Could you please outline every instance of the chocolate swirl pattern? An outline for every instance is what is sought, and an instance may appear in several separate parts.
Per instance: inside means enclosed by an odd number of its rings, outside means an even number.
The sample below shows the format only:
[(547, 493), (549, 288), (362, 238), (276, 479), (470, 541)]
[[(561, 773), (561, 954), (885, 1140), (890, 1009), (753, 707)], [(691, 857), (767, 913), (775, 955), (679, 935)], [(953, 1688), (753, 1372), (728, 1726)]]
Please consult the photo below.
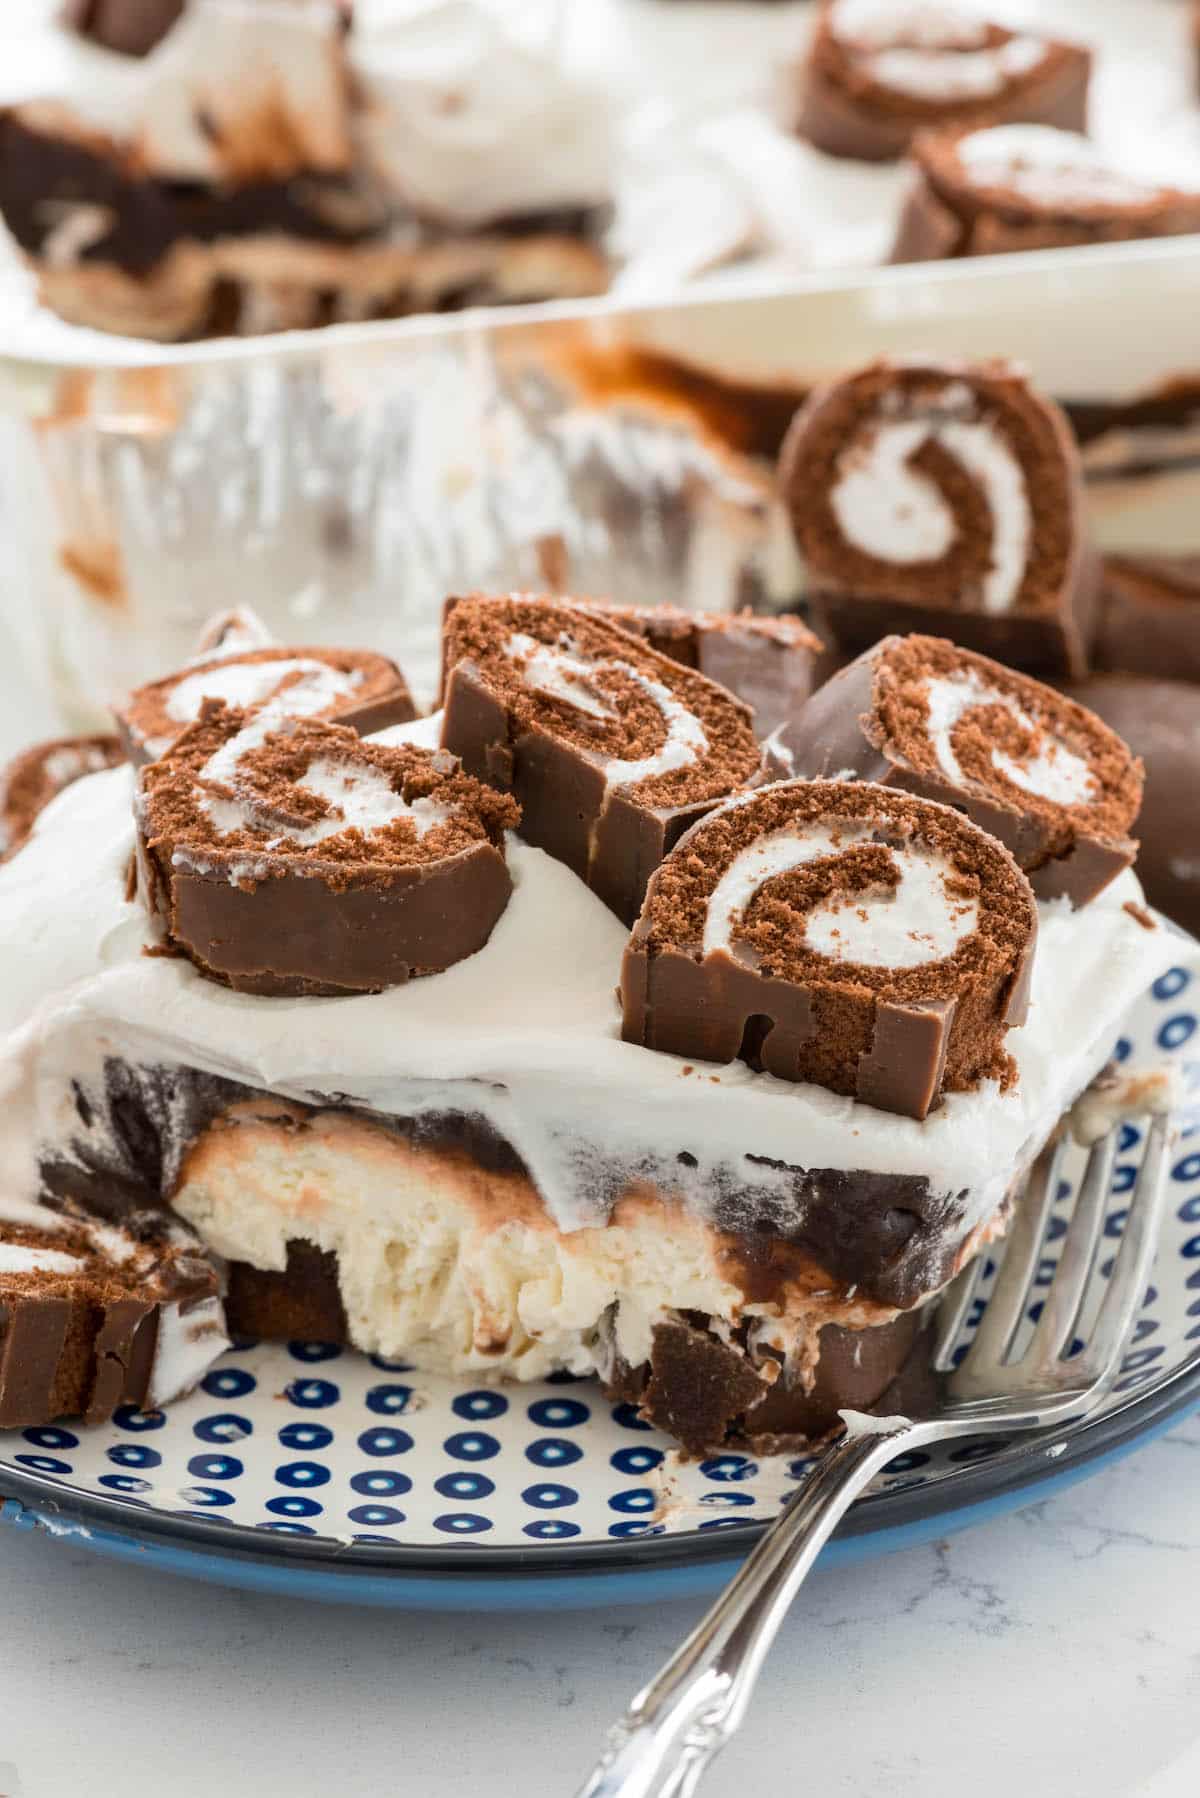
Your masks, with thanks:
[(1091, 60), (1086, 48), (1007, 28), (950, 5), (928, 4), (923, 0), (826, 0), (817, 24), (804, 73), (798, 130), (830, 155), (883, 161), (902, 155), (919, 129), (1023, 119), (1083, 130)]
[(1065, 418), (1009, 365), (881, 360), (818, 391), (796, 416), (782, 451), (783, 489), (813, 598), (842, 647), (854, 653), (894, 628), (934, 629), (953, 613), (955, 638), (1032, 671), (1065, 673), (1081, 666), (1098, 584), (1097, 562), (1085, 539), (1080, 459)]
[(465, 770), (517, 796), (522, 808), (521, 835), (571, 867), (626, 923), (634, 921), (653, 868), (688, 826), (735, 790), (761, 777), (762, 761), (748, 708), (711, 680), (646, 647), (645, 643), (587, 610), (526, 597), (458, 600), (447, 614), (445, 629), (446, 700), (442, 743), (461, 757)]
[(152, 1410), (192, 1387), (228, 1345), (216, 1273), (184, 1226), (144, 1212), (117, 1226), (70, 1211), (61, 1213), (12, 1195), (0, 1198), (0, 1427), (29, 1427), (76, 1415), (91, 1423), (105, 1421), (122, 1402)]
[(870, 784), (797, 781), (780, 784), (727, 804), (691, 830), (653, 879), (621, 970), (625, 1040), (691, 1059), (726, 1063), (738, 1057), (784, 1080), (811, 1082), (885, 1110), (923, 1119), (944, 1092), (971, 1089), (987, 1078), (1010, 1079), (1003, 1034), (1024, 1018), (1037, 912), (1028, 884), (1003, 847), (948, 808)]
[(511, 894), (502, 835), (518, 821), (518, 807), (462, 773), (454, 756), (413, 746), (385, 747), (364, 743), (348, 728), (302, 719), (279, 719), (268, 709), (248, 714), (208, 700), (199, 718), (159, 762), (143, 769), (137, 803), (139, 888), (168, 948), (191, 959), (202, 973), (242, 992), (320, 995), (376, 990), (447, 968), (485, 945)]
[(211, 651), (175, 673), (134, 691), (116, 717), (131, 760), (137, 763), (158, 759), (185, 728), (199, 717), (206, 701), (216, 701), (253, 713), (270, 729), (289, 718), (306, 717), (338, 721), (366, 733), (413, 720), (418, 715), (403, 674), (389, 658), (371, 652), (324, 648), (254, 645), (259, 622), (250, 614), (231, 614), (214, 621)]
[(1129, 837), (1141, 804), (1143, 770), (1124, 742), (1092, 712), (1040, 683), (937, 637), (887, 637), (838, 674), (815, 696), (787, 736), (794, 772), (816, 777), (838, 774), (895, 786), (955, 806), (1006, 845), (1041, 898), (1068, 897), (1076, 906), (1089, 902), (1133, 861), (1138, 844)]
[(1113, 163), (1097, 145), (1081, 134), (1082, 120), (1074, 130), (1054, 128), (1073, 121), (1052, 120), (1038, 124), (994, 124), (985, 129), (931, 131), (917, 138), (912, 148), (919, 175), (903, 207), (891, 260), (901, 262), (1174, 235), (1200, 230), (1200, 193), (1137, 178)]

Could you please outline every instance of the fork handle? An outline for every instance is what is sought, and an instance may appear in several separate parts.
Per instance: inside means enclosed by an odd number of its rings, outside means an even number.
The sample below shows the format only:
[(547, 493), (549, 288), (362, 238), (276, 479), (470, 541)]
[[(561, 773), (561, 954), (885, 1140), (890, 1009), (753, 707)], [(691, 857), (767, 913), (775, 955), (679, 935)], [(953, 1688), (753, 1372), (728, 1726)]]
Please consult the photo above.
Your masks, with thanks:
[(868, 1435), (845, 1437), (831, 1447), (756, 1546), (730, 1584), (670, 1660), (634, 1700), (624, 1719), (609, 1732), (608, 1746), (577, 1798), (689, 1798), (711, 1761), (740, 1726), (760, 1670), (779, 1627), (820, 1550), (847, 1509), (877, 1471), (899, 1454), (905, 1444), (925, 1439), (921, 1425), (898, 1419), (894, 1427)]

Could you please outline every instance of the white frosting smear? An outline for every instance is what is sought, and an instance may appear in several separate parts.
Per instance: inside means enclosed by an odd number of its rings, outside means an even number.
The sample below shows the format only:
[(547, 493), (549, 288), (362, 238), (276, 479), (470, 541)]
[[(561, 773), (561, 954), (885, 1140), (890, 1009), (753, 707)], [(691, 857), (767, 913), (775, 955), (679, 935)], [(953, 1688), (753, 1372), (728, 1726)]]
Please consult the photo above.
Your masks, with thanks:
[(988, 686), (973, 669), (961, 674), (932, 677), (927, 684), (928, 719), (927, 732), (940, 766), (952, 782), (961, 783), (965, 778), (952, 743), (953, 732), (960, 719), (979, 706), (1002, 705), (1024, 729), (1043, 733), (1036, 754), (1022, 761), (993, 746), (990, 757), (997, 770), (1022, 790), (1060, 805), (1087, 804), (1095, 795), (1096, 781), (1085, 759), (1056, 738), (1026, 712), (1011, 695)]
[[(984, 493), (992, 518), (991, 564), (982, 582), (980, 601), (988, 613), (1003, 613), (1017, 597), (1027, 564), (1032, 530), (1032, 518), (1024, 472), (1003, 436), (986, 420), (934, 416), (909, 420), (880, 420), (842, 456), (830, 501), (843, 538), (879, 560), (908, 566), (939, 559), (949, 550), (958, 532), (953, 514), (935, 481), (911, 466), (911, 458), (930, 440), (955, 457)], [(944, 390), (946, 405), (957, 405), (970, 391), (955, 382)]]
[[(899, 970), (944, 960), (978, 927), (978, 905), (949, 895), (945, 880), (955, 872), (945, 858), (917, 844), (901, 846), (887, 845), (889, 856), (900, 877), (898, 883), (875, 891), (833, 895), (807, 914), (805, 937), (809, 948), (833, 961)], [(802, 834), (790, 828), (768, 834), (738, 854), (718, 882), (709, 902), (703, 939), (704, 955), (731, 948), (732, 935), (757, 891), (769, 880), (873, 839), (873, 825), (843, 821), (835, 825), (811, 823)]]
[(607, 789), (630, 785), (692, 765), (709, 747), (703, 724), (665, 686), (618, 658), (584, 659), (568, 644), (561, 648), (548, 645), (522, 632), (515, 632), (505, 645), (505, 653), (522, 663), (522, 679), (527, 686), (562, 700), (598, 719), (611, 720), (619, 716), (617, 709), (596, 689), (596, 679), (606, 671), (622, 673), (650, 698), (661, 714), (667, 733), (660, 749), (643, 758), (606, 758), (602, 763)]
[(1161, 189), (1116, 171), (1100, 148), (1082, 135), (1040, 124), (994, 126), (968, 135), (959, 142), (957, 154), (969, 178), (982, 185), (1010, 187), (1034, 204), (1047, 206), (1136, 205), (1152, 200)]
[(0, 1242), (0, 1274), (53, 1273), (71, 1274), (83, 1265), (79, 1258), (61, 1251)]

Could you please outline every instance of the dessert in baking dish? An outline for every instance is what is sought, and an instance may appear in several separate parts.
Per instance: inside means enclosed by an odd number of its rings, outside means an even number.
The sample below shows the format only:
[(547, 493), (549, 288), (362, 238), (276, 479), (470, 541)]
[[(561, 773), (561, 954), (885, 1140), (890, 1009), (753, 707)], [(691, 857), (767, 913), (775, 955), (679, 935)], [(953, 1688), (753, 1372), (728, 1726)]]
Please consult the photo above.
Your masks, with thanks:
[(1010, 28), (949, 4), (930, 4), (928, 0), (824, 0), (803, 69), (797, 130), (818, 148), (834, 155), (870, 161), (888, 161), (905, 153), (917, 131), (949, 125), (968, 126), (1025, 120), (1079, 131), (1084, 129), (1092, 54), (1085, 47)]
[(917, 174), (901, 212), (892, 261), (905, 262), (1172, 236), (1200, 231), (1200, 191), (1148, 181), (1125, 172), (1103, 150), (1081, 134), (1044, 125), (1010, 125), (927, 133), (912, 145)]
[(279, 329), (489, 303), (579, 296), (605, 287), (608, 267), (601, 245), (610, 196), (610, 122), (607, 96), (566, 71), (552, 52), (513, 35), (495, 13), (461, 0), (415, 10), (400, 0), (361, 0), (351, 16), (336, 0), (191, 0), (184, 6), (144, 8), (107, 0), (81, 10), (82, 36), (59, 27), (58, 84), (0, 112), (0, 212), (33, 272), (43, 301), (68, 321), (160, 340)]
[[(220, 1259), (232, 1331), (333, 1339), (471, 1379), (594, 1373), (692, 1452), (738, 1440), (767, 1448), (823, 1435), (842, 1407), (889, 1403), (906, 1363), (920, 1364), (928, 1300), (1005, 1222), (1013, 1188), (1068, 1106), (1107, 1059), (1123, 1008), (1172, 957), (1128, 869), (1085, 904), (1036, 899), (1009, 851), (960, 810), (869, 782), (771, 782), (745, 708), (715, 684), (587, 610), (505, 596), (453, 608), (446, 712), (358, 739), (344, 725), (286, 720), (264, 734), (260, 766), (213, 766), (209, 741), (233, 726), (215, 703), (157, 763), (99, 773), (64, 792), (0, 876), (0, 1084), (20, 1100), (0, 1108), (0, 1155), (13, 1195), (117, 1222), (148, 1210), (175, 1215)], [(279, 951), (337, 948), (343, 913), (322, 847), (342, 837), (348, 881), (385, 840), (408, 869), (423, 842), (410, 814), (381, 817), (374, 773), (418, 764), (459, 791), (450, 750), (480, 756), (473, 805), (492, 804), (511, 890), (476, 952), (422, 962), (418, 977), (352, 996), (317, 996), (300, 982), (248, 991), (162, 921), (155, 884), (176, 879), (197, 848), (151, 831), (160, 801), (184, 774), (215, 835), (245, 816), (268, 833), (264, 866), (226, 867), (213, 843), (205, 897), (233, 895), (222, 954), (263, 953), (262, 919), (278, 917)], [(640, 918), (599, 891), (595, 863), (545, 840), (547, 817), (577, 816), (579, 844), (603, 840), (608, 812), (628, 814), (648, 890)], [(290, 932), (276, 862), (325, 909), (309, 940)], [(363, 786), (321, 776), (332, 738), (346, 767), (370, 778), (371, 816), (360, 815)], [(488, 870), (467, 852), (452, 923), (488, 883)], [(129, 891), (130, 855), (154, 834), (155, 882)], [(297, 752), (305, 774), (282, 794), (256, 776)], [(487, 720), (487, 730), (464, 729), (463, 697)]]
[(1098, 562), (1086, 538), (1079, 453), (1066, 418), (1013, 364), (914, 359), (880, 360), (817, 389), (796, 415), (780, 455), (780, 484), (820, 628), (854, 654), (894, 629), (940, 633), (1018, 667), (1045, 674), (1081, 674), (1097, 596)]

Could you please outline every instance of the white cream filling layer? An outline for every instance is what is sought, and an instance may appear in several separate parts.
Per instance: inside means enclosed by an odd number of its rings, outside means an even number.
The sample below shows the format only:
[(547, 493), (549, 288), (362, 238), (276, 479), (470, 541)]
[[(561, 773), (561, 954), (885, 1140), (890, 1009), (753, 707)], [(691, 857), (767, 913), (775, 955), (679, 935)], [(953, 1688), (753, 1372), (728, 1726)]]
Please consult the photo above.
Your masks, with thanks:
[[(925, 1176), (939, 1192), (966, 1193), (966, 1230), (993, 1212), (1014, 1173), (1109, 1054), (1123, 1011), (1172, 960), (1171, 938), (1140, 926), (1122, 907), (1142, 892), (1128, 873), (1080, 912), (1059, 901), (1042, 905), (1029, 1023), (1007, 1036), (1020, 1076), (1015, 1086), (952, 1095), (924, 1122), (878, 1112), (815, 1086), (782, 1082), (743, 1065), (699, 1066), (622, 1041), (615, 991), (628, 932), (565, 866), (512, 838), (507, 846), (514, 893), (486, 948), (442, 974), (376, 994), (343, 999), (267, 999), (234, 993), (200, 977), (187, 962), (143, 955), (149, 932), (143, 908), (124, 897), (132, 841), (130, 771), (118, 768), (80, 780), (47, 807), (28, 846), (0, 871), (0, 1190), (33, 1194), (39, 1145), (66, 1143), (78, 1127), (70, 1080), (98, 1078), (107, 1054), (145, 1063), (182, 1063), (304, 1100), (335, 1092), (380, 1112), (412, 1116), (467, 1110), (482, 1116), (521, 1155), (555, 1224), (567, 1230), (595, 1222), (604, 1209), (604, 1176), (617, 1166), (662, 1168), (688, 1208), (707, 1215), (718, 1179), (746, 1190), (748, 1208), (786, 1225), (796, 1206), (792, 1180), (764, 1162)], [(437, 727), (429, 720), (381, 734), (381, 741), (405, 741)]]
[(1153, 199), (1160, 189), (1120, 173), (1095, 144), (1080, 134), (1034, 123), (994, 126), (967, 135), (957, 145), (957, 154), (969, 178), (983, 185), (1010, 187), (1034, 204), (1047, 206), (1138, 205)]
[[(914, 843), (904, 847), (888, 845), (888, 853), (900, 876), (896, 886), (826, 900), (809, 913), (805, 922), (805, 945), (830, 960), (899, 970), (945, 960), (978, 926), (978, 905), (950, 895), (945, 884), (955, 871), (943, 857)], [(735, 857), (710, 896), (703, 939), (704, 954), (731, 950), (732, 936), (757, 891), (769, 880), (873, 839), (873, 825), (843, 820), (835, 826), (814, 823), (803, 830), (782, 829), (761, 838)]]
[[(988, 686), (973, 669), (959, 675), (931, 677), (927, 685), (928, 717), (927, 732), (942, 771), (956, 784), (966, 779), (953, 746), (953, 731), (961, 719), (980, 706), (1001, 705), (1024, 728), (1032, 732), (1040, 727), (1010, 694)], [(1022, 761), (993, 746), (990, 753), (994, 767), (1014, 784), (1031, 794), (1065, 806), (1089, 802), (1095, 795), (1095, 780), (1086, 760), (1041, 727), (1045, 738), (1036, 754)]]
[[(958, 533), (954, 515), (936, 483), (910, 463), (923, 444), (933, 441), (955, 458), (984, 494), (992, 519), (991, 564), (982, 584), (980, 599), (985, 612), (1003, 613), (1015, 600), (1027, 565), (1033, 522), (1024, 472), (1004, 437), (987, 421), (933, 416), (909, 420), (878, 420), (841, 456), (830, 500), (841, 533), (848, 542), (880, 560), (907, 566), (940, 559), (952, 547)], [(956, 383), (944, 391), (946, 406), (958, 406), (971, 395)]]

